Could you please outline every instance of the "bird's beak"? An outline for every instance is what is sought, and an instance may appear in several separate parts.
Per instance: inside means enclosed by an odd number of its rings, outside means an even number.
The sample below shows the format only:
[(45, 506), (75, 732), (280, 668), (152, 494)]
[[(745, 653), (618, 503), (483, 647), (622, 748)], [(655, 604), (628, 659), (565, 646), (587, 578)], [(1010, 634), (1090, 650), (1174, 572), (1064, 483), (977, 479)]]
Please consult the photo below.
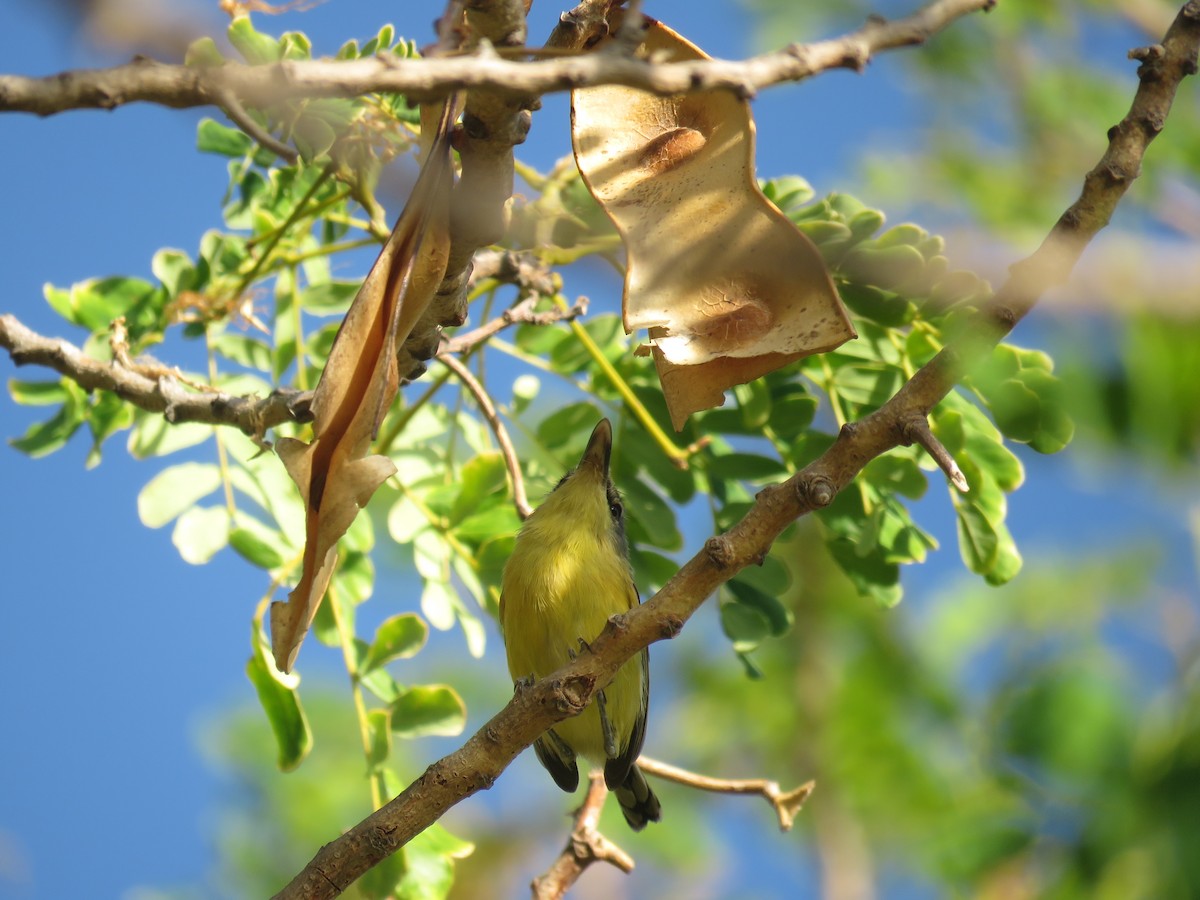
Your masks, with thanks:
[(580, 467), (589, 466), (607, 477), (610, 463), (612, 440), (612, 428), (608, 419), (604, 418), (597, 424), (590, 437), (580, 462)]

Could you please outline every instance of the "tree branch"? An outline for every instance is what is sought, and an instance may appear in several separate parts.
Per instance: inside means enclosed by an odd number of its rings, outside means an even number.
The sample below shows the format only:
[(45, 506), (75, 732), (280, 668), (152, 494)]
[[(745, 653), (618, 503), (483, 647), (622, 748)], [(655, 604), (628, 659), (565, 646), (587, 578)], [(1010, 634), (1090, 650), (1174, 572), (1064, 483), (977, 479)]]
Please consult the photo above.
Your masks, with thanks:
[[(190, 391), (169, 367), (158, 363), (143, 364), (95, 359), (67, 340), (47, 337), (31, 330), (11, 314), (0, 314), (0, 344), (17, 366), (36, 365), (52, 369), (87, 390), (108, 390), (142, 410), (162, 414), (172, 424), (195, 423), (234, 427), (260, 440), (267, 430), (289, 421), (309, 422), (312, 392), (279, 387), (265, 397), (231, 395), (216, 390)], [(535, 302), (542, 294), (535, 294), (480, 327), (449, 339), (438, 353), (465, 353), (511, 325), (524, 323), (542, 325), (573, 318), (586, 312), (587, 301), (583, 297), (567, 310), (535, 311)], [(518, 285), (523, 293), (545, 290), (554, 294), (558, 283), (527, 255), (498, 251), (484, 251), (476, 275)]]
[(310, 417), (308, 407), (312, 394), (282, 387), (265, 397), (236, 396), (218, 392), (191, 392), (173, 376), (150, 377), (134, 368), (94, 359), (66, 340), (47, 338), (31, 330), (10, 314), (0, 314), (0, 346), (6, 350), (16, 365), (38, 365), (47, 367), (74, 381), (86, 390), (108, 390), (142, 410), (163, 414), (172, 425), (189, 422), (236, 427), (248, 435), (260, 437), (270, 428), (288, 421), (305, 421)]
[(638, 765), (645, 773), (698, 789), (717, 793), (754, 794), (762, 796), (775, 810), (782, 831), (789, 831), (793, 825), (795, 817), (815, 788), (816, 782), (811, 780), (784, 792), (776, 781), (765, 779), (721, 779), (692, 772), (642, 755), (638, 760)]
[(627, 873), (634, 869), (634, 861), (627, 853), (598, 831), (598, 820), (608, 793), (601, 770), (591, 771), (588, 790), (582, 805), (576, 814), (574, 826), (564, 849), (547, 871), (533, 880), (531, 890), (533, 900), (559, 900), (579, 878), (587, 867), (597, 861), (608, 862)]
[(533, 512), (526, 494), (523, 477), (515, 449), (492, 400), (486, 389), (454, 354), (445, 354), (438, 357), (459, 379), (475, 399), (481, 413), (491, 428), (495, 436), (512, 483), (514, 505), (519, 516), (523, 521)]
[(536, 61), (509, 61), (484, 48), (465, 56), (403, 59), (387, 56), (357, 60), (287, 60), (263, 66), (249, 66), (230, 61), (219, 67), (171, 65), (143, 59), (107, 69), (74, 70), (44, 77), (0, 75), (0, 112), (25, 112), (46, 116), (76, 109), (95, 108), (109, 109), (135, 102), (149, 102), (173, 108), (220, 105), (222, 97), (234, 97), (246, 106), (266, 108), (285, 101), (321, 97), (352, 97), (375, 92), (399, 92), (416, 99), (433, 98), (458, 90), (485, 91), (497, 97), (520, 101), (550, 93), (606, 84), (620, 84), (665, 96), (725, 88), (745, 97), (771, 85), (802, 80), (827, 69), (848, 68), (861, 71), (877, 52), (923, 42), (961, 16), (993, 7), (997, 0), (935, 0), (911, 16), (891, 22), (875, 17), (860, 29), (838, 38), (806, 44), (793, 44), (781, 50), (740, 61), (709, 60), (660, 64), (613, 54), (588, 54)]
[(276, 897), (326, 898), (335, 896), (362, 874), (441, 817), (453, 805), (492, 784), (519, 752), (556, 722), (581, 712), (624, 662), (651, 643), (674, 636), (711, 593), (744, 567), (761, 559), (784, 528), (804, 514), (828, 505), (870, 460), (905, 442), (905, 424), (915, 415), (925, 415), (952, 389), (969, 358), (980, 358), (1006, 334), (1046, 290), (1065, 281), (1086, 244), (1103, 227), (1138, 170), (1147, 145), (1162, 128), (1181, 79), (1196, 72), (1200, 30), (1200, 0), (1190, 0), (1179, 13), (1159, 50), (1147, 53), (1139, 71), (1139, 86), (1129, 114), (1109, 134), (1109, 146), (1100, 162), (1085, 179), (1083, 192), (1032, 256), (1013, 267), (1011, 277), (963, 335), (920, 370), (884, 406), (857, 423), (844, 426), (835, 442), (823, 455), (787, 481), (762, 490), (745, 516), (725, 534), (713, 537), (652, 599), (623, 616), (615, 617), (585, 653), (549, 677), (516, 689), (513, 699), (458, 750), (436, 762), (388, 804), (320, 849), (312, 860)]

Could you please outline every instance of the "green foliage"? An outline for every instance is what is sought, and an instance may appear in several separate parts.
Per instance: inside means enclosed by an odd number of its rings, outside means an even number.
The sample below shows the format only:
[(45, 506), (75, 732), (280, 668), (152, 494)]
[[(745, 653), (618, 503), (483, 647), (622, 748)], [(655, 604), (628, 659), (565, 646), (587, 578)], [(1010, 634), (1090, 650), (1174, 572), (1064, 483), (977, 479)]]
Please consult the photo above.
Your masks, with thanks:
[[(636, 355), (614, 312), (593, 313), (580, 322), (521, 326), (468, 356), (517, 437), (521, 476), (535, 501), (576, 461), (590, 430), (602, 414), (617, 422), (612, 473), (624, 496), (632, 561), (642, 590), (654, 590), (671, 578), (679, 555), (711, 530), (726, 530), (741, 517), (760, 488), (795, 475), (831, 445), (839, 428), (877, 410), (944, 345), (991, 289), (972, 272), (951, 268), (942, 238), (908, 222), (885, 229), (885, 214), (842, 192), (818, 198), (801, 178), (766, 181), (762, 189), (818, 246), (834, 275), (860, 338), (730, 391), (726, 406), (695, 415), (673, 439), (653, 363)], [(339, 254), (378, 245), (387, 221), (372, 192), (381, 166), (410, 149), (414, 116), (401, 96), (303, 101), (258, 119), (301, 150), (298, 163), (283, 165), (242, 132), (206, 118), (198, 126), (197, 149), (229, 158), (222, 227), (205, 233), (194, 253), (164, 247), (151, 261), (155, 282), (116, 276), (45, 290), (46, 301), (67, 321), (85, 330), (88, 353), (109, 360), (112, 323), (122, 317), (130, 355), (201, 344), (207, 372), (179, 374), (190, 382), (232, 394), (265, 394), (277, 387), (313, 388), (358, 282), (331, 276)], [(474, 403), (440, 376), (410, 387), (381, 425), (376, 450), (395, 461), (399, 475), (375, 494), (376, 518), (360, 515), (340, 545), (338, 563), (313, 627), (315, 639), (340, 650), (351, 682), (373, 803), (398, 785), (411, 740), (463, 731), (467, 706), (454, 685), (415, 683), (429, 630), (458, 631), (473, 658), (485, 652), (485, 618), (497, 612), (503, 568), (519, 527), (511, 475)], [(186, 562), (201, 565), (227, 548), (257, 570), (265, 595), (256, 608), (247, 670), (273, 735), (279, 769), (294, 770), (326, 735), (309, 727), (297, 678), (276, 671), (261, 621), (270, 601), (298, 577), (305, 537), (303, 503), (275, 457), (241, 434), (199, 425), (175, 426), (109, 395), (91, 395), (64, 381), (9, 383), (15, 402), (54, 410), (13, 444), (34, 457), (56, 451), (86, 422), (93, 438), (92, 464), (106, 439), (127, 430), (129, 452), (141, 459), (193, 451), (151, 477), (138, 498), (139, 515), (148, 528), (173, 527), (172, 540)], [(932, 428), (968, 478), (969, 493), (950, 490), (964, 565), (995, 586), (1013, 579), (1022, 559), (1006, 525), (1007, 497), (1024, 479), (1012, 441), (1052, 454), (1072, 439), (1066, 392), (1046, 354), (1006, 344), (932, 414)], [(913, 518), (912, 503), (926, 495), (932, 463), (911, 446), (877, 459), (819, 515), (819, 530), (806, 532), (855, 592), (886, 608), (901, 601), (901, 567), (924, 561), (938, 544)], [(794, 637), (803, 574), (778, 549), (720, 589), (720, 624), (749, 676), (763, 676), (761, 658)], [(570, 169), (526, 178), (541, 195), (514, 211), (513, 246), (531, 248), (548, 264), (611, 251), (612, 231)], [(885, 761), (907, 786), (899, 801), (943, 813), (949, 797), (906, 744), (895, 710), (867, 696), (900, 651), (882, 635), (868, 635), (882, 658), (850, 676), (843, 690), (876, 716), (872, 741), (846, 749), (845, 768), (864, 775), (866, 758)], [(444, 897), (467, 845), (436, 826), (358, 885), (363, 896)], [(1065, 677), (1031, 692), (1011, 716), (1011, 752), (1041, 758), (1054, 755), (1022, 736), (1076, 704), (1089, 710), (1089, 732), (1110, 734), (1122, 721), (1115, 706), (1083, 680)], [(1012, 826), (988, 823), (988, 815), (1016, 815), (997, 785), (987, 785), (961, 817), (978, 829), (977, 846), (957, 848), (956, 871), (974, 873), (1020, 845)], [(422, 584), (419, 600), (387, 595), (384, 621), (360, 634), (356, 609), (375, 593), (375, 533), (382, 525)], [(312, 50), (303, 34), (266, 35), (241, 16), (229, 26), (229, 43), (248, 64), (307, 58)], [(416, 52), (387, 26), (371, 39), (342, 46), (339, 58)], [(493, 315), (501, 285), (480, 284), (470, 311), (477, 324)], [(919, 701), (933, 718), (952, 716), (954, 702), (921, 684)], [(189, 65), (221, 65), (215, 43), (202, 40), (189, 50)], [(1056, 749), (1059, 769), (1088, 763), (1081, 745)], [(1121, 409), (1130, 422), (1138, 408), (1132, 377)], [(306, 437), (305, 428), (282, 426), (278, 433)], [(543, 298), (544, 311), (564, 300)]]

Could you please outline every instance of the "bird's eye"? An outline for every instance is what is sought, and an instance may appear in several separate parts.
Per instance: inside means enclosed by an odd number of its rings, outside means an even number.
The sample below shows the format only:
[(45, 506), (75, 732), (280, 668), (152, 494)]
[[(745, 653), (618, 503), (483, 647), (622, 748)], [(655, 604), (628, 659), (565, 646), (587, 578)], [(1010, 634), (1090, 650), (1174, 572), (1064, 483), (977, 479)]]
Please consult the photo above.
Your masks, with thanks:
[(623, 510), (622, 503), (615, 501), (609, 503), (610, 513), (614, 519), (618, 519), (622, 516)]

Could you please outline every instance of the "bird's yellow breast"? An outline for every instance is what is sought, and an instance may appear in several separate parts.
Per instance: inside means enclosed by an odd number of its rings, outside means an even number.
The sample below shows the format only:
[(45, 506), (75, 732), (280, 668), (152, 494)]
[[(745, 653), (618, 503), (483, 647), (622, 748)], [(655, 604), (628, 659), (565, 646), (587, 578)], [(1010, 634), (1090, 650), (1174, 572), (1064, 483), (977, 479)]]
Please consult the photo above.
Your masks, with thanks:
[[(579, 638), (589, 642), (600, 634), (610, 616), (628, 611), (639, 603), (628, 561), (614, 542), (610, 516), (603, 492), (559, 492), (552, 494), (524, 525), (503, 576), (500, 617), (505, 639), (509, 670), (514, 680), (532, 675), (540, 679), (563, 666), (580, 650)], [(643, 702), (644, 669), (641, 655), (628, 661), (605, 690), (606, 709), (621, 748), (626, 746)], [(578, 717), (556, 724), (554, 731), (579, 754), (601, 764), (605, 757), (598, 714), (593, 704)]]

